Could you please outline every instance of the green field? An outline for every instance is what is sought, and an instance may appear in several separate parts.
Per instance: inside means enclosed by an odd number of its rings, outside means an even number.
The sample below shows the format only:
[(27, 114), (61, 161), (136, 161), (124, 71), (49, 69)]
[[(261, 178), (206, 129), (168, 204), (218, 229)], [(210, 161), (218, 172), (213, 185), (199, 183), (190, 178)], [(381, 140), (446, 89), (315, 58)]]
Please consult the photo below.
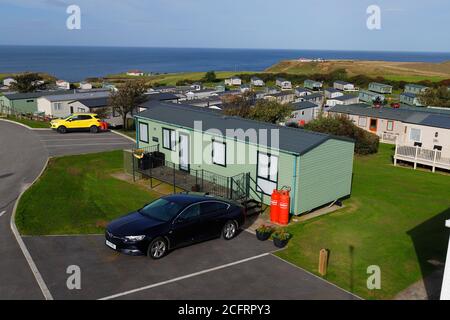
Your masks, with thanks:
[(48, 122), (32, 120), (24, 118), (18, 118), (13, 116), (9, 116), (5, 119), (12, 121), (24, 124), (32, 128), (50, 128), (50, 124)]
[[(427, 172), (408, 168), (396, 167), (392, 165), (393, 146), (382, 144), (378, 155), (356, 157), (351, 199), (344, 201), (345, 208), (331, 214), (290, 226), (289, 231), (294, 235), (287, 250), (279, 252), (279, 256), (312, 272), (317, 274), (319, 250), (325, 248), (330, 250), (329, 270), (326, 279), (365, 298), (374, 299), (388, 299), (420, 279), (423, 274), (428, 274), (435, 269), (428, 259), (444, 262), (449, 233), (445, 226), (445, 220), (450, 218), (450, 178), (449, 174)], [(369, 291), (366, 286), (367, 268), (371, 265), (378, 265), (381, 269), (381, 290)]]
[[(105, 78), (109, 80), (132, 79), (141, 79), (146, 81), (150, 83), (157, 83), (167, 85), (176, 85), (177, 82), (182, 80), (197, 81), (201, 80), (205, 76), (205, 72), (189, 72), (185, 73), (176, 73), (166, 74), (147, 76), (138, 77), (130, 76), (123, 74), (110, 75)], [(237, 71), (239, 72), (220, 71), (216, 72), (217, 79), (223, 80), (232, 76), (240, 74), (254, 74), (258, 72)], [(206, 83), (205, 85), (213, 86), (215, 83)]]
[(105, 225), (113, 219), (139, 208), (157, 197), (157, 195), (143, 188), (112, 177), (111, 173), (123, 170), (123, 151), (118, 151), (94, 154), (71, 156), (51, 159), (46, 170), (39, 180), (24, 194), (20, 201), (17, 212), (16, 223), (21, 234), (26, 235), (90, 234), (103, 233)]

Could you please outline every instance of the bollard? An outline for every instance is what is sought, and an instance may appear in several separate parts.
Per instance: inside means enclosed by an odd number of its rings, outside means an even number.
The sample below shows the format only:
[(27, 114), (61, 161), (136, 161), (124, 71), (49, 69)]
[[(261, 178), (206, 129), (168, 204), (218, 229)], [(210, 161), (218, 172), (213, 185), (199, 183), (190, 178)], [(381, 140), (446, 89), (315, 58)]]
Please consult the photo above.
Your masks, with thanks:
[(324, 277), (327, 273), (328, 259), (328, 250), (326, 249), (322, 249), (320, 250), (319, 259), (319, 266), (318, 270), (320, 275)]

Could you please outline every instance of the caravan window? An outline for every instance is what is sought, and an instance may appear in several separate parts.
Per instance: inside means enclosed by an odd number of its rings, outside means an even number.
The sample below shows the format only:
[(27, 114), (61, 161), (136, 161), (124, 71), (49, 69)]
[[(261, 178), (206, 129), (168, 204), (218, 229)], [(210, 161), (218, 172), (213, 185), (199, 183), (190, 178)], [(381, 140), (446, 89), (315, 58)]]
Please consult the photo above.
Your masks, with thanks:
[(148, 143), (149, 141), (149, 135), (148, 124), (146, 123), (139, 122), (139, 139), (141, 142)]
[(261, 191), (266, 194), (270, 195), (273, 190), (277, 188), (278, 178), (278, 160), (279, 160), (278, 156), (267, 154), (262, 152), (258, 152), (257, 177), (257, 185), (258, 191)]
[(212, 144), (212, 158), (213, 164), (216, 164), (222, 166), (226, 166), (226, 144), (225, 142), (215, 141), (213, 139)]
[(175, 150), (175, 146), (176, 140), (175, 131), (172, 129), (163, 128), (162, 130), (163, 136), (163, 148), (169, 150), (173, 151)]

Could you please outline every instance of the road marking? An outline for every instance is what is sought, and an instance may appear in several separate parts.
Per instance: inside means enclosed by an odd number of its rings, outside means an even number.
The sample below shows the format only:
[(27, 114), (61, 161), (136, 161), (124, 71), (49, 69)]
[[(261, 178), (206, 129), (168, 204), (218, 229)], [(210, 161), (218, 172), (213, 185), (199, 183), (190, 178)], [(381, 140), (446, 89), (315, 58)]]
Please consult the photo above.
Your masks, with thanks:
[(15, 224), (15, 218), (18, 205), (21, 198), (27, 189), (35, 183), (43, 173), (48, 165), (49, 160), (47, 157), (47, 160), (39, 175), (35, 179), (32, 183), (25, 186), (15, 202), (10, 221), (10, 227), (23, 254), (37, 282), (45, 299), (48, 300), (53, 300), (53, 297), (50, 292), (44, 280), (32, 258)]
[(244, 259), (234, 262), (226, 264), (194, 273), (179, 277), (175, 278), (165, 281), (146, 286), (131, 290), (116, 294), (99, 299), (100, 300), (108, 300), (117, 298), (123, 296), (150, 289), (164, 285), (176, 282), (182, 280), (198, 276), (204, 274), (219, 270), (250, 261), (264, 257), (269, 255), (272, 253), (265, 253), (263, 254)]
[(4, 215), (6, 212), (7, 211), (4, 211), (0, 212), (0, 217)]
[[(120, 143), (126, 143), (120, 138), (112, 137), (110, 138), (107, 137), (103, 138), (93, 138), (89, 139), (87, 138), (84, 140), (89, 141), (117, 141)], [(41, 139), (42, 142), (48, 142), (55, 141), (59, 142), (64, 141), (84, 141), (80, 139)]]
[(116, 146), (123, 145), (132, 145), (129, 143), (98, 143), (96, 144), (75, 144), (57, 145), (46, 145), (47, 148), (52, 148), (67, 147), (80, 146), (78, 147), (91, 146), (99, 146), (114, 145), (118, 145)]

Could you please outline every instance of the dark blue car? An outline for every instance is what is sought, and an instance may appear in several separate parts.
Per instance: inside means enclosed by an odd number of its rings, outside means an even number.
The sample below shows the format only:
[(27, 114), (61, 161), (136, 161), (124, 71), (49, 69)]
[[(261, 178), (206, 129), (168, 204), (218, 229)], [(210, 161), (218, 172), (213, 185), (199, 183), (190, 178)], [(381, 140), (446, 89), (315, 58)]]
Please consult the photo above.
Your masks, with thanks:
[(226, 240), (230, 240), (235, 236), (245, 220), (245, 214), (243, 206), (235, 202), (202, 194), (189, 194), (185, 193), (166, 196), (158, 199), (135, 212), (113, 221), (108, 226), (105, 233), (106, 245), (115, 250), (126, 254), (137, 255), (145, 254), (154, 259), (162, 258), (169, 250), (194, 243), (222, 236)]

